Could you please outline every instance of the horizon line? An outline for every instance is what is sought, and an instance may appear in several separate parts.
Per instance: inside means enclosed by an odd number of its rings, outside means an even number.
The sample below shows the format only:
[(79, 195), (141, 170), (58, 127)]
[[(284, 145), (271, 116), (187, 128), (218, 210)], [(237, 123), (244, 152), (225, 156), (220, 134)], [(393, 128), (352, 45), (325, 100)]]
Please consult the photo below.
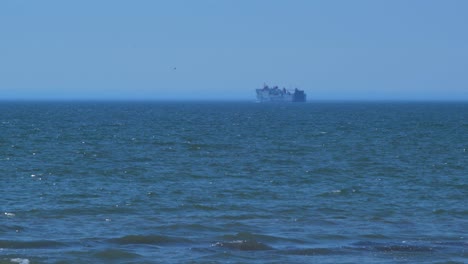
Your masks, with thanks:
[(187, 102), (245, 102), (267, 104), (292, 104), (325, 103), (338, 103), (336, 102), (351, 103), (355, 102), (358, 103), (373, 103), (371, 102), (380, 103), (378, 102), (387, 103), (468, 103), (468, 99), (394, 99), (315, 99), (304, 102), (259, 102), (254, 99), (224, 99), (220, 98), (214, 99), (215, 98), (203, 99), (159, 99), (153, 98), (149, 99), (137, 98), (127, 98), (123, 99), (119, 98), (0, 98), (0, 103), (5, 102), (51, 102), (49, 103), (58, 102), (93, 102), (97, 103), (102, 102), (129, 102), (127, 103), (136, 102), (134, 103), (143, 102)]

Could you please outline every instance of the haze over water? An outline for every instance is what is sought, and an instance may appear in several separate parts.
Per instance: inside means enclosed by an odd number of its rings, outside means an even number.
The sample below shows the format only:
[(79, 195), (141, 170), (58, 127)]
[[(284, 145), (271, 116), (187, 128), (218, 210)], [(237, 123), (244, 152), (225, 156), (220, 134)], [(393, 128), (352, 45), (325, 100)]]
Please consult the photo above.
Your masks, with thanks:
[(274, 104), (197, 102), (175, 103), (76, 103), (2, 102), (0, 106), (0, 168), (2, 193), (0, 207), (0, 263), (327, 263), (465, 263), (468, 259), (467, 247), (468, 213), (466, 205), (468, 194), (468, 103), (336, 103)]

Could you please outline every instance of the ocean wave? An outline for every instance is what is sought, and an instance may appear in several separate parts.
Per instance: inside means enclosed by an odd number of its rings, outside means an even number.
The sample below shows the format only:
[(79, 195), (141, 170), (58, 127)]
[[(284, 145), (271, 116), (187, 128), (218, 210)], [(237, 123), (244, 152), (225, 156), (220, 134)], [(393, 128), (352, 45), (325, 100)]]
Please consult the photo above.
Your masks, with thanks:
[(305, 242), (297, 238), (291, 238), (276, 236), (258, 234), (247, 232), (241, 232), (236, 234), (227, 234), (220, 237), (220, 241), (218, 241), (212, 244), (212, 247), (221, 247), (231, 249), (251, 251), (254, 250), (272, 250), (276, 249), (272, 244), (276, 245), (295, 244), (301, 244)]
[(462, 241), (445, 241), (441, 242), (437, 241), (439, 242), (435, 242), (436, 245), (452, 247), (464, 247), (468, 248), (468, 242)]
[(100, 251), (94, 254), (94, 256), (100, 259), (107, 260), (112, 260), (119, 261), (119, 262), (124, 259), (131, 259), (140, 257), (140, 255), (138, 254), (122, 250), (112, 249), (106, 249), (108, 250)]
[(334, 255), (343, 254), (345, 253), (342, 249), (338, 248), (301, 248), (299, 249), (293, 249), (283, 250), (282, 253), (289, 255), (303, 255), (307, 256), (320, 255)]
[(107, 240), (107, 242), (112, 243), (123, 245), (132, 244), (141, 244), (154, 245), (172, 243), (183, 243), (190, 242), (190, 240), (183, 238), (174, 237), (159, 235), (129, 235), (118, 238), (115, 238)]
[(25, 241), (2, 240), (0, 240), (0, 241), (0, 248), (13, 249), (24, 249), (45, 248), (57, 248), (66, 246), (66, 244), (60, 242), (47, 240)]
[(245, 251), (269, 250), (271, 250), (275, 249), (264, 243), (253, 240), (234, 240), (236, 241), (219, 242), (213, 243), (212, 246), (215, 247), (219, 247), (233, 249)]
[(220, 238), (225, 241), (261, 241), (271, 243), (282, 243), (289, 242), (298, 243), (302, 243), (302, 241), (298, 239), (294, 238), (287, 238), (276, 236), (267, 235), (251, 233), (249, 232), (239, 232), (241, 233), (233, 234), (229, 234), (221, 236)]
[(431, 252), (436, 251), (437, 247), (433, 245), (425, 245), (413, 244), (405, 242), (399, 243), (379, 243), (366, 241), (362, 241), (353, 244), (349, 249), (360, 250), (378, 251), (387, 252)]
[(172, 224), (159, 226), (159, 228), (163, 228), (165, 230), (174, 230), (172, 231), (182, 230), (190, 232), (196, 232), (207, 231), (220, 232), (225, 229), (214, 226), (211, 226), (193, 223), (178, 223), (176, 224)]
[(433, 263), (435, 264), (465, 264), (465, 262), (459, 261), (453, 261), (449, 260), (448, 261), (438, 262)]
[(349, 195), (356, 194), (360, 193), (360, 188), (358, 187), (351, 187), (349, 188), (337, 189), (329, 191), (323, 192), (316, 195), (319, 197), (330, 197), (343, 195), (344, 196)]
[(16, 232), (20, 232), (25, 230), (26, 228), (22, 226), (16, 225), (0, 225), (0, 232), (12, 232), (10, 231)]
[(12, 262), (10, 263), (24, 264), (28, 264), (30, 263), (29, 259), (15, 258), (14, 258), (10, 260)]
[(253, 212), (251, 213), (245, 213), (229, 214), (221, 215), (220, 214), (219, 219), (230, 220), (240, 220), (259, 219), (270, 219), (272, 215), (268, 214), (261, 214), (257, 212)]
[(433, 209), (432, 212), (433, 214), (438, 215), (446, 215), (454, 217), (465, 217), (467, 214), (468, 216), (468, 210), (464, 210), (448, 209)]
[[(136, 209), (126, 205), (119, 206), (121, 205), (115, 204), (117, 205), (101, 206), (78, 207), (56, 209), (40, 211), (35, 213), (39, 213), (41, 217), (48, 218), (54, 218), (52, 219), (60, 218), (64, 218), (76, 215), (83, 216), (93, 216), (107, 214), (117, 215), (124, 214), (131, 215), (129, 214), (135, 213)], [(79, 204), (78, 199), (75, 204)], [(66, 201), (66, 203), (70, 201)]]
[(388, 239), (390, 238), (382, 234), (370, 233), (371, 234), (366, 234), (362, 235), (363, 238), (372, 239)]

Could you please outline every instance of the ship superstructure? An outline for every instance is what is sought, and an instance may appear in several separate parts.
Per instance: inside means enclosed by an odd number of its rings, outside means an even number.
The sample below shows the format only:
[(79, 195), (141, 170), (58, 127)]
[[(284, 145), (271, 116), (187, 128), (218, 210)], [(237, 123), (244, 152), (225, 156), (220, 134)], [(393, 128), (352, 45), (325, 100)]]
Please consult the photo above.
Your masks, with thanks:
[(306, 95), (304, 91), (296, 88), (295, 87), (294, 91), (290, 91), (285, 88), (280, 88), (277, 86), (269, 87), (266, 83), (262, 89), (256, 89), (257, 101), (262, 102), (306, 102)]

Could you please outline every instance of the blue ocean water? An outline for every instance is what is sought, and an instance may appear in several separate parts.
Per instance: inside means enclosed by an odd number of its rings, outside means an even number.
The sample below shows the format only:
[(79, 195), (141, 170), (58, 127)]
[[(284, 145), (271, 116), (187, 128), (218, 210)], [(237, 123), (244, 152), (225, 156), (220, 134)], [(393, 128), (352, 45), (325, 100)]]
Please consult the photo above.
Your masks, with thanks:
[(263, 104), (244, 102), (154, 102), (150, 103), (100, 102), (1, 102), (0, 107), (0, 263), (337, 263), (468, 263), (468, 103), (343, 103)]

